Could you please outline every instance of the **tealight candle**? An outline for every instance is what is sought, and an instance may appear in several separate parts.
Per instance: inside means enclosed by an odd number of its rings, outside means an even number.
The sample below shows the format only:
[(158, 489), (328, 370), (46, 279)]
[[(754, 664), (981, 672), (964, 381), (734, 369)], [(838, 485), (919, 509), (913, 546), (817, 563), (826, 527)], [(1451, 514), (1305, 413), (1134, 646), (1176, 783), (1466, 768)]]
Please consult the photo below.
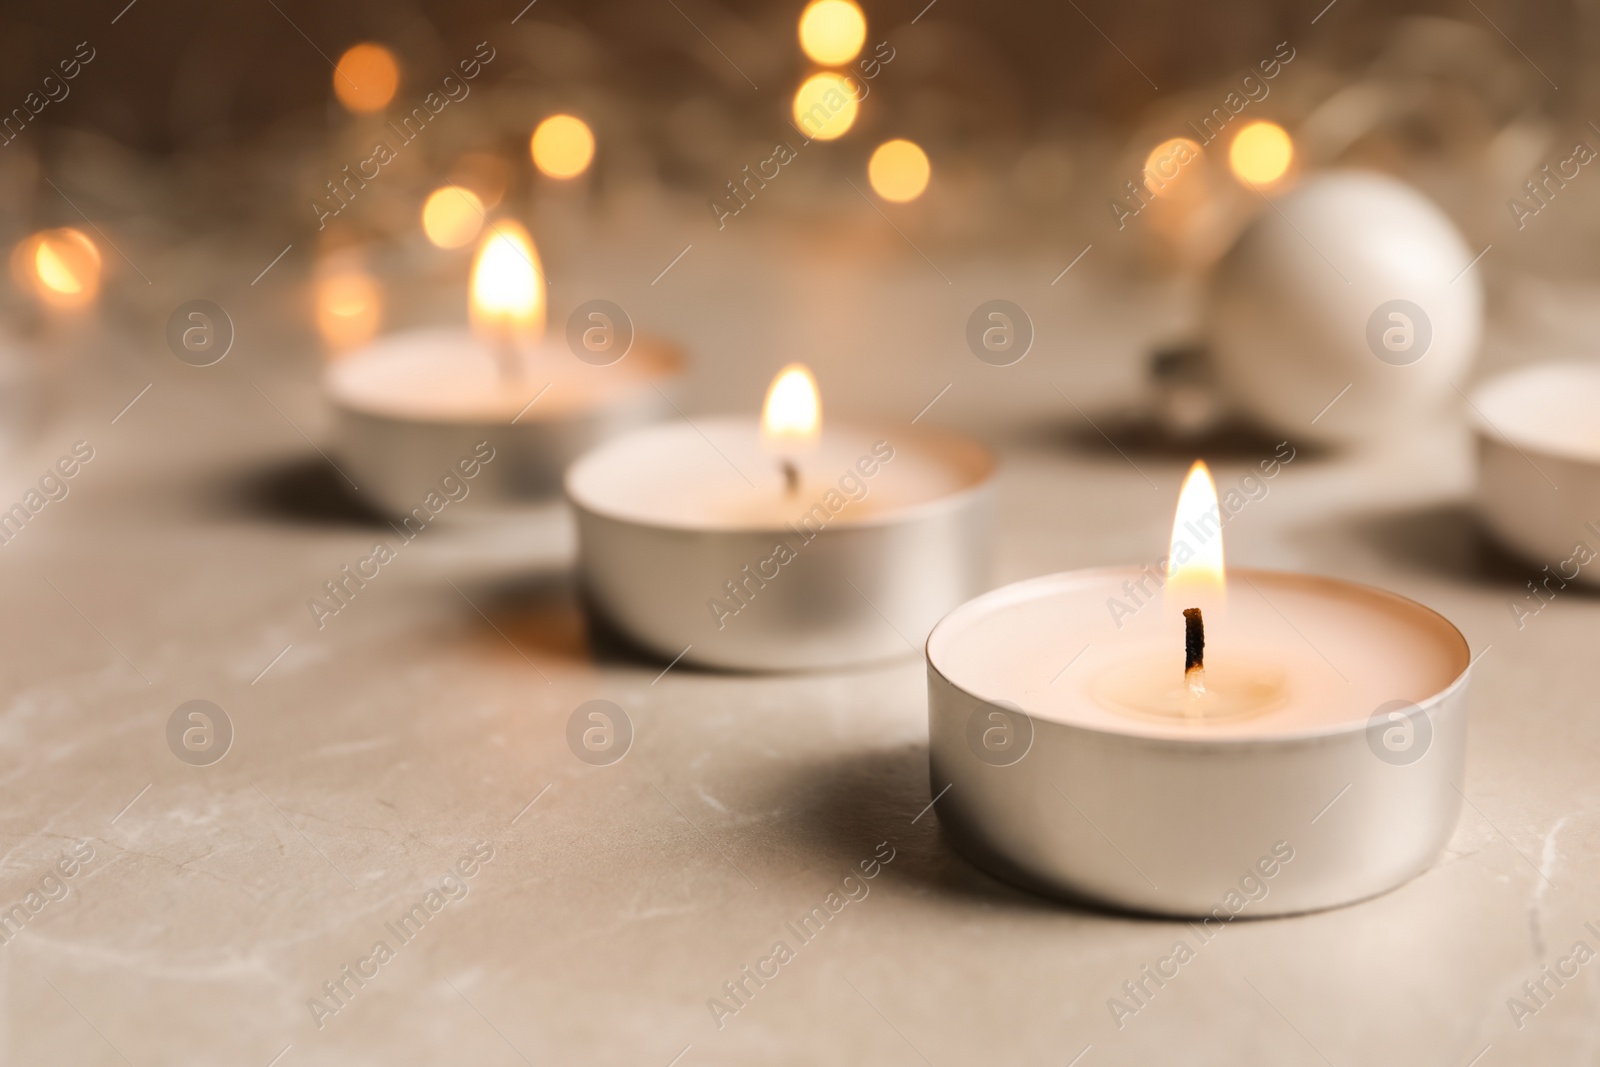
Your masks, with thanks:
[(1591, 364), (1557, 363), (1520, 369), (1486, 383), (1473, 393), (1470, 410), (1479, 445), (1478, 510), (1486, 525), (1500, 541), (1526, 559), (1545, 565), (1536, 588), (1526, 598), (1536, 609), (1569, 581), (1600, 585), (1600, 569), (1590, 565), (1600, 554), (1600, 429), (1593, 414), (1600, 406), (1600, 368)]
[(775, 670), (820, 668), (914, 654), (936, 619), (984, 587), (993, 532), (993, 459), (983, 447), (958, 436), (910, 427), (824, 425), (811, 373), (796, 365), (785, 369), (772, 384), (762, 418), (699, 419), (648, 428), (596, 449), (571, 467), (565, 484), (578, 519), (580, 570), (589, 604), (600, 620), (659, 657), (721, 668)]
[(1468, 647), (1454, 625), (1422, 605), (1380, 590), (1334, 579), (1267, 571), (1224, 571), (1215, 490), (1199, 463), (1182, 493), (1170, 557), (1155, 566), (1077, 571), (1017, 582), (962, 605), (939, 623), (928, 639), (931, 784), (942, 823), (959, 849), (999, 876), (1049, 894), (1132, 910), (1183, 916), (1239, 915), (1241, 876), (1270, 891), (1246, 894), (1250, 915), (1286, 914), (1340, 905), (1388, 890), (1427, 868), (1447, 840), (1458, 814), (1465, 742)]
[(504, 220), (492, 224), (478, 251), (471, 280), (471, 331), (448, 328), (419, 329), (393, 334), (331, 364), (325, 372), (325, 389), (336, 410), (338, 450), (359, 490), (393, 514), (408, 514), (484, 441), (494, 458), (485, 464), (467, 499), (445, 512), (452, 516), (490, 513), (554, 497), (566, 466), (594, 444), (663, 415), (670, 405), (657, 386), (678, 373), (682, 362), (676, 350), (631, 337), (631, 326), (601, 317), (584, 331), (585, 350), (594, 354), (592, 362), (546, 340), (544, 282), (537, 252), (522, 226)]

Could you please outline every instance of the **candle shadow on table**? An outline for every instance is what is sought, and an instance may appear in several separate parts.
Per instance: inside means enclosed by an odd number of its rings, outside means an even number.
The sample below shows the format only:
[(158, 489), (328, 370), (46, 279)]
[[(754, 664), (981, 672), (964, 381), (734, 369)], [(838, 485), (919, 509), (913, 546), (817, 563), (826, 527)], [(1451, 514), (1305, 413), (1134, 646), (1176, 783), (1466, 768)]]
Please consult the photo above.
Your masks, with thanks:
[(793, 813), (784, 820), (783, 836), (811, 867), (838, 864), (856, 874), (860, 860), (870, 860), (881, 841), (895, 848), (895, 858), (882, 873), (897, 882), (918, 884), (934, 895), (963, 903), (1066, 918), (1103, 917), (1137, 921), (1169, 921), (1110, 909), (1087, 901), (1070, 901), (1040, 895), (989, 874), (957, 851), (938, 821), (938, 804), (930, 808), (928, 752), (924, 743), (830, 754), (774, 781), (773, 806)]
[[(1019, 443), (1100, 456), (1121, 462), (1131, 457), (1188, 464), (1199, 456), (1214, 464), (1244, 463), (1249, 465), (1276, 456), (1284, 437), (1245, 421), (1227, 420), (1201, 433), (1179, 433), (1147, 414), (1127, 410), (1097, 413), (1084, 417), (1069, 412), (1064, 418), (1026, 424), (1015, 431)], [(1292, 440), (1296, 462), (1321, 458), (1328, 450)]]
[(348, 526), (388, 529), (386, 518), (382, 512), (368, 503), (323, 458), (297, 456), (230, 472), (220, 479), (209, 495), (230, 513), (291, 524)]
[[(1526, 592), (1525, 583), (1540, 576), (1542, 565), (1526, 561), (1504, 547), (1486, 530), (1467, 502), (1450, 502), (1419, 508), (1360, 514), (1347, 520), (1355, 535), (1383, 556), (1406, 567), (1453, 580), (1465, 580), (1477, 585), (1510, 589), (1519, 595)], [(1571, 583), (1567, 591), (1579, 596), (1600, 596), (1600, 592)]]
[(487, 652), (494, 655), (521, 656), (537, 669), (557, 663), (570, 664), (589, 662), (590, 656), (573, 576), (562, 569), (523, 575), (513, 580), (457, 581), (455, 591), (443, 590), (458, 604), (460, 619)]

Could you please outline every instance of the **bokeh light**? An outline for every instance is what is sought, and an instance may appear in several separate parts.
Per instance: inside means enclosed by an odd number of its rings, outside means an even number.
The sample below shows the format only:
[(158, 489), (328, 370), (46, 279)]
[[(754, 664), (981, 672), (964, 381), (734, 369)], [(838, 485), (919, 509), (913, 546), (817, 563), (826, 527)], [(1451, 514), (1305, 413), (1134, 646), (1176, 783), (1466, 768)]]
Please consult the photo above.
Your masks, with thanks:
[(530, 145), (533, 161), (541, 172), (553, 178), (568, 179), (583, 173), (588, 167), (594, 155), (595, 141), (589, 126), (577, 117), (559, 113), (542, 121), (535, 130)]
[(342, 267), (327, 272), (317, 279), (315, 286), (315, 314), (319, 331), (333, 352), (343, 352), (363, 345), (375, 336), (382, 319), (382, 292), (378, 282), (362, 270), (351, 267)]
[(425, 202), (422, 213), (422, 222), (425, 234), (432, 243), (441, 248), (460, 248), (476, 238), (484, 223), (484, 206), (478, 196), (468, 189), (454, 185), (446, 185), (434, 191)]
[(813, 61), (826, 66), (838, 66), (852, 61), (862, 48), (866, 34), (866, 20), (861, 8), (852, 0), (814, 0), (805, 9), (800, 18), (798, 31), (802, 49)]
[(393, 98), (399, 85), (399, 65), (393, 53), (382, 45), (370, 42), (363, 42), (350, 48), (341, 56), (333, 75), (333, 84), (336, 95), (342, 104), (352, 112), (367, 113), (384, 109)]
[(916, 144), (908, 140), (894, 139), (881, 144), (871, 156), (868, 167), (868, 176), (873, 189), (881, 197), (892, 202), (903, 203), (917, 199), (925, 190), (929, 182), (931, 170), (927, 154)]
[(1192, 165), (1199, 162), (1203, 151), (1198, 143), (1188, 138), (1178, 137), (1164, 141), (1151, 150), (1145, 161), (1143, 173), (1145, 187), (1157, 196), (1168, 195), (1174, 187), (1197, 169)]
[(856, 120), (859, 104), (851, 90), (848, 78), (833, 72), (823, 72), (810, 76), (797, 90), (793, 103), (793, 114), (796, 126), (804, 136), (818, 140), (833, 140), (847, 132)]
[(1230, 168), (1238, 179), (1249, 184), (1271, 184), (1287, 173), (1293, 158), (1293, 144), (1288, 134), (1281, 126), (1269, 121), (1257, 121), (1249, 124), (1239, 131), (1230, 146), (1229, 155)]
[(15, 247), (12, 259), (13, 274), (21, 285), (31, 290), (49, 305), (64, 308), (82, 307), (92, 303), (99, 291), (102, 262), (97, 246), (85, 233), (72, 228), (62, 228), (34, 234)]

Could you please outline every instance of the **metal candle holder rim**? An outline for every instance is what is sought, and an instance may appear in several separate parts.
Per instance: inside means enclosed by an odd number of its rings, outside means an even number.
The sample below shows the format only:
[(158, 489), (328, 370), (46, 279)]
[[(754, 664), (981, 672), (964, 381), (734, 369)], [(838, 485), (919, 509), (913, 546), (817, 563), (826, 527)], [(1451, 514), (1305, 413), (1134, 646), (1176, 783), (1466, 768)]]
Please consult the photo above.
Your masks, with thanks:
[[(1135, 744), (1177, 750), (1191, 750), (1197, 746), (1227, 746), (1231, 748), (1276, 748), (1315, 744), (1334, 736), (1365, 733), (1369, 725), (1368, 716), (1352, 717), (1348, 722), (1266, 737), (1254, 736), (1220, 736), (1168, 737), (1083, 725), (1044, 715), (1034, 715), (1022, 709), (1031, 719), (1054, 728), (1104, 738), (1113, 738)], [(992, 704), (998, 699), (974, 693), (940, 668), (933, 648), (943, 631), (957, 623), (962, 614), (1025, 598), (1031, 585), (1110, 576), (1130, 571), (1126, 564), (1057, 572), (1013, 582), (985, 593), (953, 609), (932, 628), (923, 649), (930, 670), (955, 689), (982, 704)], [(1440, 613), (1417, 601), (1382, 588), (1340, 578), (1310, 573), (1229, 567), (1229, 573), (1244, 575), (1284, 575), (1326, 588), (1354, 587), (1387, 599), (1439, 621), (1459, 643), (1463, 666), (1449, 684), (1415, 703), (1425, 710), (1442, 703), (1467, 685), (1471, 667), (1470, 645), (1456, 626)]]
[[(322, 380), (325, 393), (336, 407), (372, 418), (412, 424), (417, 423), (458, 426), (465, 425), (492, 427), (509, 425), (505, 419), (473, 415), (440, 414), (431, 412), (402, 413), (386, 405), (350, 395), (339, 385), (337, 377), (340, 363), (357, 353), (332, 361), (323, 371)], [(650, 362), (652, 373), (638, 377), (632, 392), (640, 392), (650, 387), (653, 382), (672, 379), (682, 373), (687, 361), (682, 345), (650, 336), (641, 336), (635, 339), (629, 357)], [(459, 331), (447, 328), (426, 327), (383, 335), (358, 352), (380, 349), (396, 339), (431, 333), (453, 336)], [(593, 410), (585, 410), (545, 417), (533, 410), (521, 425), (533, 425), (583, 421), (594, 416)]]
[[(991, 490), (999, 462), (988, 447), (968, 437), (951, 432), (916, 429), (909, 432), (897, 431), (890, 443), (911, 439), (938, 443), (953, 452), (961, 452), (969, 467), (967, 484), (956, 491), (888, 512), (850, 520), (822, 530), (818, 536), (837, 536), (853, 530), (864, 530), (899, 524), (962, 509), (975, 496)], [(609, 459), (611, 453), (640, 435), (675, 432), (678, 424), (669, 422), (643, 428), (592, 449), (569, 467), (564, 478), (565, 494), (574, 507), (614, 522), (640, 528), (673, 530), (688, 534), (781, 535), (789, 531), (782, 524), (754, 523), (724, 528), (706, 527), (683, 520), (660, 518), (646, 519), (614, 508), (582, 490), (580, 483), (596, 465)], [(700, 426), (747, 421), (738, 415), (699, 420)], [(867, 426), (851, 422), (835, 422), (836, 427), (865, 430)]]

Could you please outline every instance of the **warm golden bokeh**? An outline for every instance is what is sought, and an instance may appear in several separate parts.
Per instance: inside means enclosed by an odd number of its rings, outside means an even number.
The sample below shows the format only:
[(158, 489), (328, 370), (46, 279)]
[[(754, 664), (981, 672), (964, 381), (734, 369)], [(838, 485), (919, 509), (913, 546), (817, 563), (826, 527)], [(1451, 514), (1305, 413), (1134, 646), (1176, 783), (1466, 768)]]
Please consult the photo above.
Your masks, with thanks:
[(583, 173), (588, 167), (594, 155), (595, 143), (593, 133), (585, 122), (573, 115), (559, 114), (547, 118), (538, 125), (531, 139), (530, 148), (534, 163), (542, 173), (553, 178), (568, 179)]
[(929, 183), (931, 170), (927, 155), (916, 143), (904, 139), (895, 139), (884, 143), (875, 150), (869, 161), (868, 176), (874, 191), (887, 200), (898, 203), (910, 202), (921, 196)]
[(469, 310), (472, 323), (478, 334), (500, 340), (537, 340), (543, 333), (546, 315), (544, 282), (538, 254), (526, 229), (515, 221), (501, 220), (491, 224), (478, 249), (471, 273)]
[(793, 114), (796, 126), (804, 136), (818, 140), (833, 140), (847, 132), (854, 123), (858, 110), (858, 101), (852, 93), (847, 78), (833, 72), (822, 72), (810, 76), (797, 90), (793, 103)]
[(363, 42), (348, 49), (340, 58), (333, 75), (333, 86), (337, 97), (348, 110), (358, 113), (367, 113), (384, 109), (393, 98), (399, 85), (399, 65), (393, 53), (382, 45), (370, 42)]
[(422, 222), (425, 234), (435, 246), (450, 249), (462, 247), (477, 237), (484, 223), (484, 206), (476, 194), (460, 186), (446, 185), (436, 190), (427, 198), (422, 211)]
[(315, 282), (315, 313), (318, 329), (331, 350), (337, 353), (347, 351), (365, 344), (375, 336), (382, 319), (382, 291), (377, 281), (363, 271), (351, 266), (326, 273)]
[(1145, 161), (1143, 172), (1145, 187), (1158, 196), (1166, 195), (1191, 172), (1190, 167), (1199, 161), (1203, 151), (1198, 143), (1188, 138), (1178, 137), (1164, 141), (1151, 150)]
[(1247, 184), (1262, 185), (1274, 183), (1288, 171), (1293, 158), (1293, 144), (1288, 134), (1281, 126), (1269, 121), (1257, 121), (1247, 125), (1235, 136), (1229, 151), (1230, 168), (1236, 177)]
[(851, 0), (814, 0), (805, 9), (800, 18), (798, 32), (801, 45), (806, 55), (817, 63), (827, 66), (837, 66), (850, 62), (858, 55), (864, 43), (866, 34), (866, 20), (861, 8)]
[(97, 246), (87, 235), (73, 228), (62, 228), (38, 233), (26, 239), (15, 248), (12, 259), (13, 273), (19, 283), (31, 290), (49, 305), (64, 308), (82, 307), (92, 303), (99, 291), (102, 262)]

